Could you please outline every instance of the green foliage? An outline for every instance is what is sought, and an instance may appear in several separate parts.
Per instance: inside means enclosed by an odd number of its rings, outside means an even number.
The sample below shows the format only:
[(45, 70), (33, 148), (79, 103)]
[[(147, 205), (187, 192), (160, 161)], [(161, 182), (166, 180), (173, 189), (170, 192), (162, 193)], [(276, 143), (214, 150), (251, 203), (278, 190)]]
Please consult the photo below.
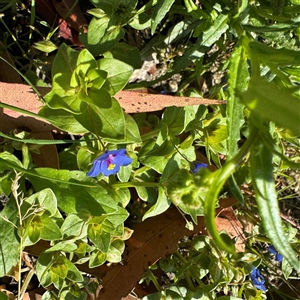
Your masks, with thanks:
[[(79, 37), (84, 47), (78, 51), (64, 43), (57, 46), (50, 40), (55, 30), (51, 29), (46, 39), (34, 43), (36, 49), (48, 53), (57, 49), (52, 65), (52, 89), (44, 98), (38, 116), (60, 129), (76, 136), (75, 140), (55, 141), (35, 140), (27, 132), (0, 133), (0, 192), (8, 197), (8, 202), (0, 213), (1, 243), (0, 277), (7, 275), (16, 267), (21, 268), (23, 250), (43, 240), (51, 243), (38, 257), (35, 269), (40, 284), (44, 287), (54, 285), (57, 299), (85, 299), (86, 294), (82, 289), (84, 281), (79, 265), (87, 263), (90, 268), (122, 261), (126, 239), (131, 235), (125, 224), (135, 218), (143, 221), (156, 216), (175, 206), (184, 217), (190, 230), (203, 216), (211, 238), (199, 236), (183, 245), (184, 249), (157, 263), (163, 272), (175, 274), (173, 279), (163, 290), (152, 271), (148, 270), (142, 280), (156, 284), (158, 292), (143, 299), (266, 299), (266, 294), (252, 285), (248, 276), (253, 268), (261, 268), (266, 278), (266, 287), (272, 291), (272, 284), (267, 282), (267, 276), (276, 274), (266, 251), (255, 249), (272, 243), (284, 258), (281, 267), (283, 280), (288, 280), (293, 272), (300, 272), (299, 259), (299, 245), (296, 232), (281, 219), (275, 179), (289, 168), (299, 169), (299, 156), (287, 157), (286, 145), (292, 146), (297, 153), (300, 147), (299, 50), (299, 3), (295, 1), (202, 1), (198, 4), (191, 0), (149, 1), (143, 4), (136, 0), (91, 0), (93, 8), (87, 11), (91, 16), (87, 33), (80, 32)], [(124, 112), (115, 95), (125, 89), (151, 86), (160, 82), (171, 81), (180, 73), (183, 79), (179, 84), (178, 95), (228, 100), (225, 105), (168, 107), (161, 113), (151, 114), (136, 113), (130, 115)], [(236, 208), (241, 218), (248, 214), (255, 223), (247, 238), (247, 251), (237, 254), (235, 241), (225, 232), (218, 230), (215, 219), (219, 198), (234, 197), (240, 201)], [(121, 167), (120, 171), (107, 177), (101, 174), (92, 179), (86, 175), (95, 159), (106, 151), (124, 148), (132, 163)], [(135, 70), (154, 53), (166, 68), (154, 81), (129, 83)], [(33, 164), (33, 153), (38, 153), (41, 145), (60, 144), (65, 148), (59, 153), (61, 169), (47, 168)], [(1, 16), (1, 22), (12, 40), (4, 45), (6, 50), (16, 46), (30, 66), (23, 67), (27, 82), (43, 85), (51, 82), (42, 82), (30, 68), (38, 63), (29, 50), (24, 50)], [(211, 167), (194, 172), (194, 164), (201, 156), (204, 152)], [(144, 31), (145, 48), (132, 38), (132, 32)], [(0, 5), (1, 11), (16, 8), (16, 3), (4, 2)], [(19, 108), (0, 103), (0, 106), (22, 112)], [(49, 291), (44, 294), (43, 299), (53, 299)], [(13, 51), (16, 65), (22, 65)], [(138, 204), (138, 215), (132, 213)], [(112, 164), (109, 157), (104, 163)], [(0, 298), (7, 298), (0, 292)]]

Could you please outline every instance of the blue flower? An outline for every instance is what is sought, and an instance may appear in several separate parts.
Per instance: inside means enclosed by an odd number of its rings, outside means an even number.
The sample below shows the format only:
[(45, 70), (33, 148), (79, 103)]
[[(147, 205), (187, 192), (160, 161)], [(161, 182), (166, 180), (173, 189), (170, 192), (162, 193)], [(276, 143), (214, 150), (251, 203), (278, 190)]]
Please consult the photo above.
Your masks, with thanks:
[(87, 176), (91, 177), (95, 177), (99, 175), (101, 173), (103, 173), (103, 175), (108, 176), (112, 174), (116, 174), (119, 170), (121, 166), (125, 166), (129, 165), (132, 161), (132, 159), (126, 155), (126, 149), (118, 149), (120, 150), (115, 150), (105, 151), (104, 153), (94, 160), (92, 169), (87, 173)]
[(194, 162), (194, 166), (193, 173), (197, 173), (198, 172), (200, 168), (206, 168), (207, 166), (207, 164), (203, 163)]
[(250, 276), (252, 283), (254, 286), (256, 288), (265, 292), (266, 290), (266, 288), (264, 284), (265, 282), (264, 278), (260, 273), (259, 269), (255, 268), (253, 268), (250, 274)]
[(281, 262), (283, 258), (283, 256), (277, 251), (273, 245), (270, 245), (268, 249), (268, 251), (275, 255), (275, 257), (276, 261)]

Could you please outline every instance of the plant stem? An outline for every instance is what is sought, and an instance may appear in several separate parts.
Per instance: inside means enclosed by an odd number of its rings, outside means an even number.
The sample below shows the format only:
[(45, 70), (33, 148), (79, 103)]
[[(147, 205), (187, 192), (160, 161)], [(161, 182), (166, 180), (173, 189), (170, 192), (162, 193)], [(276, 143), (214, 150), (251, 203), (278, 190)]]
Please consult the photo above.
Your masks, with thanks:
[(114, 188), (120, 188), (137, 187), (139, 186), (144, 187), (159, 187), (160, 185), (160, 183), (152, 182), (142, 182), (132, 181), (130, 182), (118, 182), (111, 185)]
[(148, 272), (149, 276), (156, 288), (159, 292), (162, 291), (162, 290), (155, 276), (151, 270), (148, 270)]
[(28, 286), (34, 274), (35, 274), (35, 270), (33, 269), (31, 269), (28, 273), (23, 284), (20, 292), (19, 293), (19, 299), (22, 300)]

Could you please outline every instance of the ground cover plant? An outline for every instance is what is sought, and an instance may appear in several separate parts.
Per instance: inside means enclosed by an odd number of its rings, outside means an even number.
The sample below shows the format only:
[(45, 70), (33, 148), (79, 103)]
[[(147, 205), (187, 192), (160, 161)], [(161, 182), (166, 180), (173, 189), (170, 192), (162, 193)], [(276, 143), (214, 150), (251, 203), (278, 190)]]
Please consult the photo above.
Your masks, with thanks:
[[(117, 266), (117, 272), (137, 256), (147, 256), (151, 238), (131, 255), (134, 231), (148, 237), (149, 232), (137, 229), (151, 219), (156, 242), (166, 246), (159, 261), (151, 260), (140, 279), (140, 284), (153, 286), (139, 298), (150, 299), (298, 299), (297, 281), (300, 270), (299, 257), (298, 215), (286, 211), (282, 203), (288, 198), (299, 200), (297, 178), (299, 165), (300, 107), (299, 4), (297, 0), (285, 1), (195, 1), (189, 0), (147, 1), (127, 0), (91, 1), (87, 4), (74, 2), (63, 1), (65, 10), (54, 1), (0, 1), (1, 51), (9, 54), (10, 60), (1, 55), (1, 63), (8, 65), (11, 71), (18, 72), (23, 82), (30, 85), (40, 98), (40, 109), (36, 116), (50, 123), (65, 134), (63, 139), (45, 140), (34, 139), (26, 129), (0, 133), (0, 193), (7, 198), (0, 215), (0, 277), (15, 277), (18, 286), (14, 292), (17, 299), (22, 299), (33, 277), (43, 289), (42, 299), (119, 299), (130, 292), (114, 298), (106, 291), (122, 289), (109, 276), (109, 270)], [(150, 111), (151, 101), (141, 99), (121, 107), (120, 91), (151, 87), (159, 94), (159, 101), (164, 101), (165, 94), (199, 98), (199, 105), (166, 106), (162, 111)], [(44, 145), (57, 145), (60, 169), (36, 165), (33, 157)], [(181, 227), (175, 227), (179, 236), (167, 235), (177, 221), (163, 229), (157, 230), (175, 211), (180, 213)], [(61, 18), (46, 18), (38, 7), (43, 2), (49, 9), (51, 2), (61, 14)], [(221, 211), (228, 222), (237, 222), (234, 228), (237, 233), (230, 234), (227, 227), (219, 227), (216, 218)], [(44, 95), (37, 87), (49, 85), (51, 89)], [(8, 299), (9, 292), (2, 289), (0, 299)], [(25, 255), (28, 251), (34, 259), (30, 265)], [(2, 108), (19, 109), (0, 102)], [(41, 241), (47, 241), (40, 252), (31, 249), (40, 249)], [(85, 17), (71, 21), (83, 11)], [(220, 101), (214, 102), (201, 102), (202, 98)], [(145, 70), (145, 61), (151, 62), (151, 67)], [(171, 246), (175, 239), (176, 249)]]

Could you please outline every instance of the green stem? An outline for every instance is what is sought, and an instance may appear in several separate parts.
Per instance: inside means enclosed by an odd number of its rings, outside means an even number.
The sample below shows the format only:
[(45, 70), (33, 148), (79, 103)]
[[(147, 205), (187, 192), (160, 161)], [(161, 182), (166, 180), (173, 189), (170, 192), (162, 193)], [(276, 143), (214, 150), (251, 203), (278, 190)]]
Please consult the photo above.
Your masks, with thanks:
[[(201, 279), (200, 280), (199, 276), (195, 270), (193, 266), (191, 266), (189, 270), (189, 273), (191, 273), (194, 279), (197, 281), (198, 285), (202, 288), (205, 286)], [(180, 263), (181, 261), (184, 265), (188, 265), (189, 263), (178, 251), (173, 254), (179, 259)], [(193, 283), (192, 286), (194, 287)], [(190, 274), (189, 275), (190, 277)]]
[(209, 201), (205, 201), (204, 208), (205, 221), (207, 226), (207, 228), (217, 246), (222, 249), (228, 251), (226, 252), (235, 253), (235, 249), (233, 245), (228, 245), (226, 241), (223, 240), (219, 233), (215, 223), (215, 209), (218, 198), (219, 193), (226, 181), (230, 176), (239, 166), (244, 158), (249, 152), (254, 141), (258, 135), (258, 129), (251, 130), (251, 132), (249, 137), (236, 156), (225, 164), (224, 167), (215, 172), (211, 174), (212, 180), (210, 187), (206, 196), (206, 199), (209, 199)]
[(138, 169), (134, 172), (134, 177), (136, 177), (145, 172), (151, 169), (151, 168), (147, 166), (144, 166)]
[(32, 278), (35, 273), (35, 270), (33, 269), (31, 269), (28, 273), (26, 277), (24, 282), (23, 283), (19, 296), (19, 298), (20, 300), (23, 299), (25, 293)]
[(148, 273), (150, 278), (158, 291), (161, 292), (162, 290), (155, 276), (151, 270), (148, 270)]
[(191, 278), (190, 273), (190, 272), (191, 271), (187, 270), (184, 275), (185, 277), (185, 279), (189, 288), (191, 291), (195, 291), (196, 290)]
[(111, 185), (114, 188), (122, 188), (137, 187), (141, 186), (142, 187), (155, 187), (155, 188), (160, 186), (160, 183), (150, 182), (144, 182), (133, 181), (129, 182), (118, 182)]

